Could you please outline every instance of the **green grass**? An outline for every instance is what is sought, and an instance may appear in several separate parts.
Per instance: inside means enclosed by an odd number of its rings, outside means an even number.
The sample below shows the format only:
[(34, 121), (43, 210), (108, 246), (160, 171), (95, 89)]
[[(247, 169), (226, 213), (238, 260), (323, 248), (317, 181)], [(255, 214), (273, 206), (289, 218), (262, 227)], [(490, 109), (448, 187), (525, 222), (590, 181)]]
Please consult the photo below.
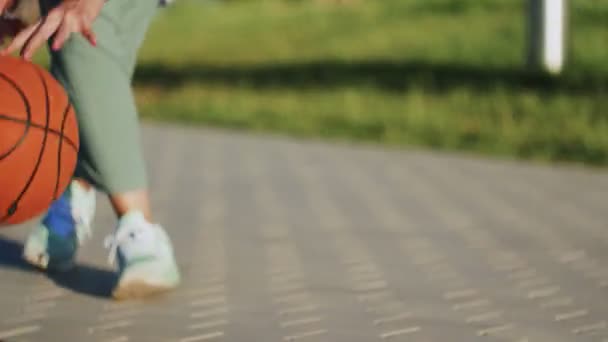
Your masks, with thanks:
[(572, 1), (571, 34), (568, 65), (565, 75), (554, 79), (526, 72), (523, 64), (525, 52), (525, 0), (361, 0), (345, 5), (313, 0), (218, 1), (178, 0), (174, 6), (160, 12), (141, 51), (140, 62), (135, 81), (136, 94), (143, 118), (302, 136), (362, 141), (401, 146), (414, 146), (549, 161), (566, 161), (600, 165), (608, 163), (608, 101), (605, 95), (608, 88), (608, 0)]

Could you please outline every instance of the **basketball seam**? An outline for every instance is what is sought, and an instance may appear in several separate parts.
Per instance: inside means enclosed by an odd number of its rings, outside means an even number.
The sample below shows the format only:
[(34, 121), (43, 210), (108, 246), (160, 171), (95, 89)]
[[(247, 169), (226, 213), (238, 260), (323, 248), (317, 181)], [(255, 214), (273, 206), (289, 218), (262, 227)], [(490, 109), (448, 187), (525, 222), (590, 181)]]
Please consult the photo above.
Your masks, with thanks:
[[(79, 150), (75, 142), (71, 139), (62, 134), (62, 132), (56, 130), (49, 127), (48, 133), (64, 139), (67, 144), (76, 150)], [(27, 120), (15, 118), (9, 115), (4, 114), (0, 114), (0, 120), (4, 120), (16, 123), (21, 123), (25, 124), (28, 122)], [(39, 124), (34, 123), (29, 121), (30, 128), (35, 128), (41, 130), (45, 130), (45, 127)]]
[(55, 201), (58, 197), (58, 193), (59, 184), (61, 176), (61, 168), (62, 164), (61, 163), (62, 149), (64, 138), (64, 131), (67, 117), (70, 110), (71, 106), (69, 99), (68, 99), (66, 108), (64, 111), (62, 119), (61, 128), (59, 139), (57, 157), (57, 175), (55, 184), (55, 188), (53, 192), (53, 198)]
[(15, 200), (10, 206), (5, 216), (0, 219), (0, 223), (5, 221), (15, 214), (19, 203), (31, 185), (38, 171), (46, 148), (46, 144), (48, 135), (48, 130), (50, 123), (50, 102), (48, 94), (48, 90), (47, 85), (43, 77), (37, 69), (36, 73), (39, 77), (43, 86), (44, 90), (45, 99), (46, 119), (46, 128), (43, 136), (42, 145), (39, 152), (38, 159), (30, 176), (23, 189)]
[(29, 131), (31, 124), (31, 109), (30, 104), (25, 94), (16, 82), (3, 73), (0, 72), (0, 78), (3, 79), (13, 87), (17, 91), (23, 102), (26, 108), (27, 120), (23, 122), (25, 127), (23, 133), (16, 143), (6, 152), (0, 155), (0, 161), (4, 159), (9, 155), (15, 151), (23, 142)]

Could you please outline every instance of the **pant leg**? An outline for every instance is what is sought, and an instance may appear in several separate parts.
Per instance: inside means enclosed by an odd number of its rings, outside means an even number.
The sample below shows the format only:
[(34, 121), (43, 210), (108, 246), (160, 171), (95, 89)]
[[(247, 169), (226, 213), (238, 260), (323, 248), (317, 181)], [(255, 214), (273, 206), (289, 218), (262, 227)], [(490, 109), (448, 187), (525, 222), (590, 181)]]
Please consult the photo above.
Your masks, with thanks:
[[(140, 189), (147, 187), (147, 178), (139, 128), (138, 114), (131, 86), (131, 78), (135, 66), (137, 52), (158, 6), (158, 0), (113, 0), (108, 2), (92, 28), (97, 35), (98, 47), (92, 47), (80, 34), (74, 34), (60, 51), (51, 52), (51, 72), (66, 89), (74, 106), (78, 120), (81, 139), (81, 147), (75, 176), (86, 179), (102, 191), (116, 193)], [(43, 12), (48, 11), (52, 0), (44, 0)]]

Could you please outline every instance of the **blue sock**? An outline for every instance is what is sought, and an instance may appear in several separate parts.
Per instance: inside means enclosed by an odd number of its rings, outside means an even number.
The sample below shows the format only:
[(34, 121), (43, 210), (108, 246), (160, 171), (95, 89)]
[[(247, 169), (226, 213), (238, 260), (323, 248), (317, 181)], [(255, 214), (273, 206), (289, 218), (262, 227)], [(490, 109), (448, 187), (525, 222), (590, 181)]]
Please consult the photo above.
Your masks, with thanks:
[(67, 237), (74, 233), (75, 229), (75, 223), (71, 211), (69, 196), (66, 193), (54, 202), (49, 209), (42, 223), (53, 233), (62, 237)]

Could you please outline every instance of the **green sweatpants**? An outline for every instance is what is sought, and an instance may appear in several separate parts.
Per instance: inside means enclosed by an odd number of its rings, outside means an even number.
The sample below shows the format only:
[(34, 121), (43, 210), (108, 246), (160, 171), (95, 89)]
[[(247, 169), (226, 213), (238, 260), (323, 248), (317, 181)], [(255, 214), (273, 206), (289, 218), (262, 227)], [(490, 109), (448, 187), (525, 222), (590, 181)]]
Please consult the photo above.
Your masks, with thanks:
[[(86, 179), (101, 191), (113, 194), (147, 187), (147, 177), (140, 138), (138, 115), (131, 86), (132, 76), (135, 68), (138, 50), (143, 41), (150, 23), (158, 8), (158, 0), (109, 0), (92, 27), (97, 37), (97, 47), (93, 47), (79, 34), (74, 34), (60, 51), (55, 52), (51, 51), (51, 72), (66, 89), (74, 106), (80, 129), (81, 145), (75, 177)], [(59, 1), (55, 0), (41, 0), (42, 14), (47, 12)]]

